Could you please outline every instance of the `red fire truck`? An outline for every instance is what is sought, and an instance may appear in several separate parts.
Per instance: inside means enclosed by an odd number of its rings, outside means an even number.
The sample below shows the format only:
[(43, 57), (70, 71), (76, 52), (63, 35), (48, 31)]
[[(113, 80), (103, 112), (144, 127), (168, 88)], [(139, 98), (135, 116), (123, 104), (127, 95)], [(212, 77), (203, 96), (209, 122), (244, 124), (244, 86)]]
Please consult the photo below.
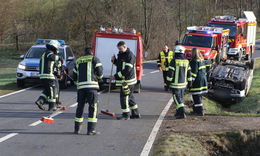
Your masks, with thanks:
[(187, 31), (183, 39), (182, 44), (185, 48), (186, 48), (185, 53), (188, 59), (192, 58), (191, 57), (191, 49), (194, 48), (198, 48), (203, 56), (204, 56), (204, 59), (211, 59), (212, 61), (216, 61), (218, 62), (223, 59), (226, 59), (226, 55), (228, 42), (229, 30), (227, 29), (220, 28), (216, 27), (198, 26), (190, 26), (192, 27), (187, 27)]
[[(136, 85), (135, 91), (140, 92), (141, 82), (143, 70), (142, 64), (143, 52), (143, 48), (141, 34), (134, 29), (132, 30), (125, 30), (114, 28), (113, 29), (100, 27), (100, 29), (94, 31), (93, 41), (92, 42), (92, 46), (93, 54), (99, 58), (103, 65), (103, 69), (104, 75), (103, 80), (105, 83), (109, 83), (110, 79), (111, 69), (112, 64), (111, 62), (111, 58), (113, 55), (117, 56), (118, 51), (117, 47), (117, 43), (120, 41), (124, 41), (133, 53), (135, 54), (136, 58), (136, 73), (138, 82)], [(114, 75), (115, 73), (115, 69), (112, 74)]]
[(213, 27), (221, 27), (225, 29), (229, 29), (230, 30), (229, 39), (229, 49), (227, 54), (229, 58), (235, 58), (239, 60), (240, 61), (244, 56), (249, 61), (252, 57), (253, 52), (254, 54), (255, 45), (256, 27), (257, 21), (256, 23), (256, 18), (253, 12), (249, 11), (244, 11), (246, 18), (239, 18), (232, 16), (217, 16), (211, 19), (211, 20), (208, 25), (208, 26)]

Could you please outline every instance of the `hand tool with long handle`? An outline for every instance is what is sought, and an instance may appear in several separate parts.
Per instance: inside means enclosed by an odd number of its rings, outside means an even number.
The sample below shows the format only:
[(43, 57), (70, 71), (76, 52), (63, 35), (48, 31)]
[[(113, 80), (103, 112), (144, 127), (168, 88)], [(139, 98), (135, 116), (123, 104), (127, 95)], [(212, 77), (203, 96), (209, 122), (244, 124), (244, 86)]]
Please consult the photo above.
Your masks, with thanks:
[(111, 79), (113, 72), (113, 66), (114, 66), (112, 62), (112, 66), (111, 69), (109, 82), (108, 93), (108, 99), (106, 105), (106, 110), (101, 110), (101, 113), (105, 115), (112, 116), (110, 117), (114, 117), (117, 115), (115, 113), (109, 112), (110, 99), (111, 93), (111, 83), (112, 79)]

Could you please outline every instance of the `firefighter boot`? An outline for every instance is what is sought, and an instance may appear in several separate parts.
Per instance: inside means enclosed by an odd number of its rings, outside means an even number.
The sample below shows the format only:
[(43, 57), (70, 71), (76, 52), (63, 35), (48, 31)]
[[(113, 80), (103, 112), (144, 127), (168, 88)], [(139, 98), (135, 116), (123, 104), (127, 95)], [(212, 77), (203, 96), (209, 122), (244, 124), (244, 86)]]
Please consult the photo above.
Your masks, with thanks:
[(39, 98), (35, 103), (38, 107), (39, 109), (44, 110), (45, 110), (45, 107), (43, 106), (44, 104), (44, 99), (40, 97)]
[(178, 119), (182, 119), (186, 118), (185, 111), (184, 107), (181, 107), (176, 110), (175, 118)]
[(49, 105), (48, 111), (56, 111), (57, 109), (57, 107), (56, 107), (54, 102), (50, 102)]
[(56, 101), (56, 106), (58, 109), (62, 107), (62, 104), (59, 100), (57, 103)]
[(196, 106), (198, 107), (193, 106), (193, 113), (191, 114), (198, 116), (204, 116), (204, 111), (202, 106)]
[(82, 123), (83, 122), (75, 122), (74, 129), (74, 134), (79, 134), (81, 129)]
[(138, 109), (132, 109), (131, 112), (130, 119), (140, 119), (141, 117), (140, 113), (139, 113)]
[(87, 127), (88, 130), (87, 135), (96, 135), (101, 133), (96, 131), (95, 132), (96, 123), (94, 122), (88, 122), (88, 129)]
[(117, 120), (129, 120), (130, 118), (130, 116), (128, 112), (127, 113), (125, 112), (123, 113), (122, 114), (122, 115), (117, 117)]

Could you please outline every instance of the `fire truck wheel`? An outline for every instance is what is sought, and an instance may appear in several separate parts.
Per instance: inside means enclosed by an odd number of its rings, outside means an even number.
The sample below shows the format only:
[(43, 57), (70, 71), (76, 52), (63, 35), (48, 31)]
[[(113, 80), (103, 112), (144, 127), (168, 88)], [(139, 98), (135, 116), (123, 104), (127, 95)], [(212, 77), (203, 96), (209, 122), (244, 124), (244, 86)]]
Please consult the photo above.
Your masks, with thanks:
[(249, 66), (250, 69), (254, 69), (255, 64), (255, 60), (253, 59), (251, 59)]

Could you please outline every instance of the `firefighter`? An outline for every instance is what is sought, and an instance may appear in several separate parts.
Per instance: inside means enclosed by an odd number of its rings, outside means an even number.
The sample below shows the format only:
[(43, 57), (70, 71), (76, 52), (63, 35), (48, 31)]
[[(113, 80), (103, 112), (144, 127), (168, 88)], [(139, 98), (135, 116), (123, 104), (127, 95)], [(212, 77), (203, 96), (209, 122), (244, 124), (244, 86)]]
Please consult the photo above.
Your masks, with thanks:
[(176, 111), (175, 118), (178, 119), (182, 119), (186, 117), (185, 113), (184, 104), (184, 95), (187, 85), (190, 86), (191, 82), (191, 74), (190, 69), (189, 62), (186, 58), (184, 54), (185, 49), (183, 46), (179, 45), (177, 45), (174, 50), (175, 52), (175, 54), (174, 59), (172, 59), (169, 66), (169, 70), (167, 74), (167, 81), (172, 91), (173, 97), (173, 99), (176, 105)]
[(65, 72), (63, 72), (64, 70), (62, 65), (64, 61), (62, 57), (59, 57), (59, 60), (55, 62), (54, 74), (55, 76), (55, 84), (56, 88), (55, 86), (56, 92), (55, 90), (56, 94), (56, 107), (59, 108), (60, 108), (62, 103), (60, 101), (60, 89), (59, 80), (65, 75), (61, 75)]
[(174, 55), (173, 51), (170, 51), (167, 45), (163, 45), (165, 46), (163, 47), (161, 52), (159, 54), (157, 62), (158, 69), (163, 72), (164, 87), (165, 91), (168, 91), (169, 87), (167, 84), (167, 78), (166, 80), (169, 65), (172, 59), (173, 59), (173, 55)]
[(194, 102), (193, 109), (193, 113), (194, 115), (203, 116), (204, 114), (202, 100), (202, 95), (208, 92), (207, 80), (206, 73), (206, 67), (203, 56), (202, 55), (197, 48), (193, 48), (192, 51), (192, 58), (190, 62), (192, 79), (192, 85), (190, 89), (190, 93), (192, 94), (193, 102)]
[(100, 61), (97, 57), (93, 56), (92, 57), (92, 52), (91, 48), (86, 48), (85, 51), (85, 56), (83, 56), (77, 59), (75, 69), (74, 67), (73, 74), (74, 81), (75, 79), (77, 83), (77, 99), (78, 105), (76, 110), (75, 123), (74, 131), (75, 135), (80, 133), (81, 126), (83, 122), (83, 114), (86, 101), (89, 105), (87, 135), (95, 135), (99, 133), (95, 131), (96, 123), (97, 123), (98, 101), (98, 96), (97, 91), (99, 87), (98, 81), (102, 79), (103, 75), (103, 69), (102, 65)]
[(49, 105), (48, 111), (55, 111), (56, 109), (56, 105), (55, 107), (56, 101), (56, 82), (55, 80), (56, 78), (54, 70), (55, 66), (55, 62), (59, 60), (59, 55), (57, 55), (58, 48), (59, 46), (59, 42), (56, 40), (51, 40), (46, 46), (47, 50), (43, 54), (41, 57), (40, 64), (40, 78), (42, 82), (44, 89), (37, 101), (35, 102), (38, 107), (43, 110), (45, 110), (44, 104), (46, 103), (50, 104)]
[[(137, 82), (136, 75), (135, 61), (136, 61), (134, 54), (133, 54), (124, 41), (120, 41), (117, 45), (118, 50), (119, 48), (119, 54), (118, 52), (117, 59), (114, 55), (111, 59), (112, 63), (116, 65), (117, 68), (116, 73), (112, 79), (116, 79), (116, 86), (120, 86), (121, 87), (120, 92), (120, 102), (122, 111), (122, 115), (116, 118), (119, 120), (123, 120), (136, 119), (142, 118), (141, 117), (138, 110), (138, 106), (136, 103), (135, 98), (133, 93), (134, 91), (134, 87)], [(130, 109), (131, 111), (131, 116), (130, 113)]]

